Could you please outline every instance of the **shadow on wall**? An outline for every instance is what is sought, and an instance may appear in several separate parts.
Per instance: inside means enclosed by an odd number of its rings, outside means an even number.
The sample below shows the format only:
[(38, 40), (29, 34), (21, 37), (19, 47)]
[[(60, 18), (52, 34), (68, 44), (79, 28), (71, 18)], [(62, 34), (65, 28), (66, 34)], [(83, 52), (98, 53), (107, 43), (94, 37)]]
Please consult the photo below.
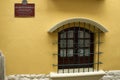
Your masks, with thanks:
[(93, 14), (97, 14), (98, 12), (98, 14), (103, 12), (104, 8), (105, 0), (47, 0), (47, 6), (48, 10), (54, 9), (57, 10), (68, 13), (68, 12), (71, 13), (78, 13)]

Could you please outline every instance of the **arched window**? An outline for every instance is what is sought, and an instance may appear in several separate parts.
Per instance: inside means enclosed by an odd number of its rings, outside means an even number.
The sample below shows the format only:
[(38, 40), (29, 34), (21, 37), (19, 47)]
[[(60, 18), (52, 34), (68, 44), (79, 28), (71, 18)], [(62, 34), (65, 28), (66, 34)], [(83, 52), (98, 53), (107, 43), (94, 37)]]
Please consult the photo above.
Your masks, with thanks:
[(102, 34), (109, 31), (104, 27), (104, 26), (92, 20), (84, 18), (71, 18), (73, 19), (68, 19), (61, 22), (53, 26), (48, 32), (51, 33), (57, 33), (58, 35), (58, 42), (56, 41), (53, 43), (56, 44), (57, 42), (58, 46), (58, 52), (56, 52), (52, 55), (58, 55), (58, 63), (53, 63), (54, 68), (55, 67), (58, 67), (58, 72), (63, 72), (63, 73), (67, 71), (67, 72), (71, 72), (70, 70), (74, 70), (72, 72), (84, 72), (95, 71), (100, 69), (100, 64), (102, 64), (102, 62), (100, 60), (100, 56), (102, 52), (101, 53), (100, 44), (104, 42), (100, 39), (104, 36), (100, 34)]
[(93, 55), (94, 51), (94, 33), (91, 32), (91, 31), (84, 28), (76, 27), (72, 27), (70, 28), (64, 29), (58, 33), (58, 43), (59, 41), (58, 48), (58, 69), (74, 68), (78, 68), (93, 67), (94, 59), (93, 61), (94, 53)]

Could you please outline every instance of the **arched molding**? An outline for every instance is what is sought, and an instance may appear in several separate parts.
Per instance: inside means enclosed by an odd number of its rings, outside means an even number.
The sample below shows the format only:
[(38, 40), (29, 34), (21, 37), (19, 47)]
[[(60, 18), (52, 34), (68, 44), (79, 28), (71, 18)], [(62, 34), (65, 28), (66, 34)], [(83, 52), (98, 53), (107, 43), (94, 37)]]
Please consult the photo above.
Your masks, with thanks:
[(108, 28), (107, 30), (104, 26), (93, 20), (85, 18), (70, 18), (72, 19), (68, 19), (58, 23), (55, 25), (50, 29), (49, 30), (48, 32), (52, 33), (53, 32), (62, 26), (68, 24), (68, 23), (79, 22), (83, 22), (93, 25), (97, 28), (101, 30), (103, 32), (108, 32)]

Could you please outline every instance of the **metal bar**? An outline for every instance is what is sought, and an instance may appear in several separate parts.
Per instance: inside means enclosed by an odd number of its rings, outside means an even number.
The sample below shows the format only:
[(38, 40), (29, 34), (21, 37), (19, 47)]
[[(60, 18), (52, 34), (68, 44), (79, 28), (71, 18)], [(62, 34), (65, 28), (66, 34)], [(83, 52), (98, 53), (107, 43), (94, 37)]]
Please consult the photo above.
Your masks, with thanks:
[[(96, 52), (98, 53), (89, 53), (92, 54), (103, 54), (103, 52), (98, 52), (100, 53)], [(60, 55), (61, 54), (53, 53), (53, 57), (54, 56)]]
[[(68, 52), (68, 47), (66, 47), (66, 54), (70, 54)], [(69, 65), (70, 63), (69, 56), (67, 56), (68, 60)], [(68, 31), (66, 34), (66, 38), (68, 38)], [(70, 67), (68, 67), (68, 73), (71, 72), (69, 71)], [(68, 27), (70, 27), (70, 23), (69, 22)], [(67, 46), (67, 45), (66, 44), (66, 46)]]
[[(105, 42), (98, 42), (100, 43), (96, 42), (97, 43), (92, 42), (89, 44), (101, 44)], [(60, 40), (64, 40), (66, 39), (62, 39)], [(72, 43), (75, 44), (77, 43)], [(87, 38), (86, 40), (88, 40)], [(59, 42), (58, 44), (60, 44)], [(82, 40), (82, 39), (81, 38), (81, 40)], [(84, 39), (83, 38), (83, 40), (84, 40)], [(81, 46), (81, 48), (82, 48), (82, 47)]]
[[(64, 55), (64, 48), (61, 48), (61, 40), (63, 39), (60, 36), (62, 35), (60, 33), (58, 35), (59, 36), (59, 39), (58, 39), (58, 48), (59, 48), (59, 51), (58, 51), (58, 58), (59, 58), (59, 56), (61, 56), (61, 53), (62, 53), (62, 63), (64, 63), (64, 57), (65, 55)], [(64, 25), (62, 26), (62, 32), (61, 33), (64, 33)], [(63, 69), (63, 72), (64, 72), (64, 67), (61, 67)], [(59, 67), (58, 67), (58, 71), (57, 72), (59, 73)], [(63, 47), (65, 43), (62, 43)], [(63, 35), (63, 37), (65, 36)], [(59, 63), (58, 63), (59, 66)], [(59, 59), (58, 60), (59, 61)], [(62, 52), (61, 52), (62, 51)], [(54, 54), (55, 55), (55, 54)]]
[(53, 66), (81, 66), (86, 65), (99, 64), (104, 64), (101, 62), (97, 62), (99, 63), (89, 63), (77, 64), (63, 64), (59, 65), (53, 64)]
[[(81, 53), (78, 53), (78, 59), (79, 59), (78, 63), (80, 64), (80, 59), (79, 56), (80, 58), (79, 54)], [(79, 32), (81, 30), (80, 27), (80, 21), (79, 24)], [(80, 69), (78, 67), (78, 72), (80, 72)], [(77, 44), (79, 45), (81, 44)], [(80, 36), (80, 35), (79, 34), (79, 36)], [(79, 47), (80, 47), (81, 46), (79, 46)], [(79, 49), (79, 48), (78, 47), (78, 49)]]
[(59, 55), (60, 54), (54, 53), (53, 52), (53, 56)]
[[(56, 30), (58, 37), (58, 45), (57, 43), (58, 47), (58, 57), (57, 55), (58, 59), (57, 58), (58, 62), (59, 62), (60, 49), (60, 43), (59, 45), (60, 41), (60, 37), (59, 28)], [(59, 73), (59, 67), (57, 67), (57, 73)], [(58, 64), (59, 66), (59, 63)], [(53, 64), (53, 66), (54, 66), (54, 65)]]
[[(100, 34), (98, 29), (98, 43), (100, 42)], [(98, 44), (98, 48), (98, 52), (99, 54), (100, 48), (100, 44)], [(97, 64), (97, 72), (99, 69), (99, 64)], [(99, 62), (99, 56), (100, 56), (98, 53), (98, 62)]]
[[(93, 73), (95, 69), (95, 67), (96, 65), (93, 65)], [(93, 31), (95, 37), (95, 29), (96, 29), (94, 25), (94, 30)], [(94, 58), (95, 50), (93, 52), (93, 58)], [(93, 44), (95, 47), (94, 41)], [(92, 60), (94, 61), (94, 59)]]
[[(77, 43), (74, 48), (73, 55), (73, 61), (76, 62), (75, 59), (76, 51), (76, 47)], [(75, 33), (76, 35), (75, 26), (75, 21), (74, 24), (74, 40), (73, 40), (76, 44), (76, 42), (75, 39), (76, 41), (75, 36), (76, 38)], [(73, 72), (74, 74), (75, 70), (73, 67)]]
[(102, 54), (104, 52), (99, 52), (96, 54)]
[[(52, 42), (53, 45), (57, 44), (56, 40), (55, 42)], [(58, 42), (58, 44), (59, 44), (59, 43)]]
[[(91, 45), (89, 44), (90, 46), (89, 45), (89, 50), (88, 59), (88, 63), (90, 63), (90, 59), (91, 53), (90, 55), (91, 51), (90, 49)], [(89, 36), (91, 32), (90, 31), (90, 23), (89, 26)], [(89, 43), (91, 42), (90, 40), (91, 36), (89, 39)], [(88, 66), (88, 73), (89, 71), (89, 64)]]
[(54, 66), (62, 66), (73, 65), (73, 66), (76, 65), (83, 65), (96, 64), (104, 64), (102, 62), (99, 62), (95, 63), (89, 63), (77, 64), (63, 64), (59, 65), (55, 64), (51, 64)]
[(97, 42), (94, 44), (101, 44), (105, 42), (103, 42)]
[[(84, 37), (83, 42), (83, 46), (85, 47), (85, 27), (86, 23), (84, 21), (84, 30), (83, 39)], [(85, 57), (85, 49), (84, 47), (83, 50), (83, 57)], [(83, 67), (83, 72), (85, 72), (84, 65)], [(83, 63), (85, 61), (83, 58)]]
[[(100, 43), (96, 42), (92, 42), (89, 44), (101, 44), (105, 42), (98, 42)], [(66, 39), (62, 39), (60, 40), (64, 40)], [(86, 41), (88, 39), (87, 37)], [(72, 43), (75, 44), (77, 43)], [(55, 44), (57, 44), (56, 42)], [(60, 44), (59, 42), (58, 44)], [(82, 39), (81, 38), (81, 40), (82, 40)], [(84, 39), (83, 38), (83, 40), (84, 40)]]
[[(63, 63), (64, 65), (64, 60), (65, 54), (63, 49), (63, 51)], [(62, 28), (63, 32), (64, 34), (64, 26), (66, 25), (63, 25), (63, 30)], [(64, 72), (64, 67), (62, 67), (63, 69), (63, 74)], [(62, 36), (65, 37), (65, 35)], [(67, 42), (67, 40), (65, 41)], [(65, 44), (65, 43), (64, 42), (64, 44)], [(66, 44), (67, 44), (68, 43), (66, 43)]]

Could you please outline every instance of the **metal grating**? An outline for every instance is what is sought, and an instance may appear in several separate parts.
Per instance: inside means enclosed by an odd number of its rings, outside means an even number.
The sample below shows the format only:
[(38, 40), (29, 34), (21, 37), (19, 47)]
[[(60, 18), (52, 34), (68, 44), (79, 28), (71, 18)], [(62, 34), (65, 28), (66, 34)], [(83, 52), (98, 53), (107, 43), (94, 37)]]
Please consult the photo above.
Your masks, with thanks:
[[(58, 34), (58, 42), (54, 42), (54, 44), (58, 45), (58, 53), (54, 53), (53, 55), (57, 57), (58, 57), (58, 64), (53, 64), (54, 67), (58, 67), (58, 73), (62, 72), (63, 73), (67, 73), (65, 72), (69, 73), (82, 72), (92, 72), (90, 71), (94, 72), (95, 70), (99, 71), (99, 67), (102, 62), (100, 62), (100, 54), (103, 52), (100, 52), (100, 44), (102, 43), (100, 39), (101, 33), (101, 31), (99, 29), (92, 25), (87, 23), (79, 22), (73, 22), (75, 23), (71, 23), (64, 25), (56, 31)], [(90, 36), (91, 37), (87, 37), (87, 35), (85, 34), (89, 34)], [(78, 42), (80, 42), (81, 40), (82, 44)], [(68, 32), (72, 31), (71, 32), (71, 33)], [(72, 43), (72, 48), (71, 46)], [(85, 46), (88, 45), (87, 47)], [(62, 38), (61, 36), (62, 34)], [(62, 48), (61, 46), (62, 44)]]

